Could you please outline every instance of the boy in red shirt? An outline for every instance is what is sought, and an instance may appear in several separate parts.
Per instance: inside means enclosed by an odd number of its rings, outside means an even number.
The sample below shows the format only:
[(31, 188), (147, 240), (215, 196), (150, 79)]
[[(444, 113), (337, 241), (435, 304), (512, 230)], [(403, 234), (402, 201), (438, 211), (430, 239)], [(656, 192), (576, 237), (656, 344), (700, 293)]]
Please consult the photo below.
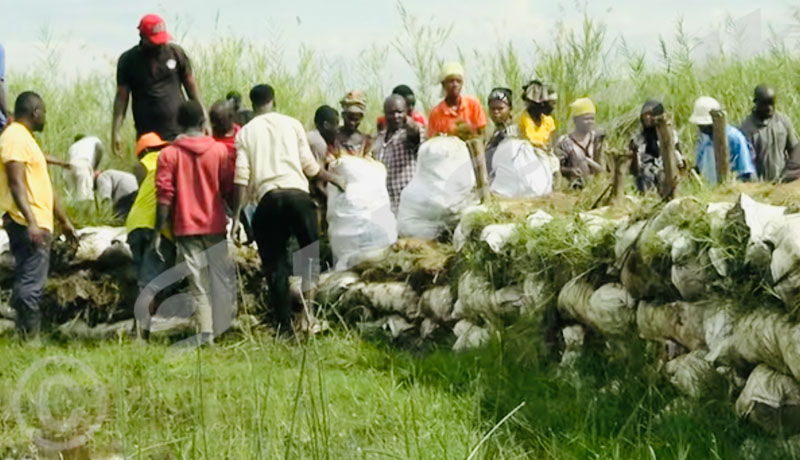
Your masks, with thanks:
[(212, 344), (214, 336), (218, 336), (228, 328), (233, 316), (232, 308), (235, 304), (235, 274), (228, 258), (226, 234), (227, 220), (223, 198), (232, 189), (233, 169), (228, 148), (202, 132), (205, 121), (202, 106), (195, 101), (186, 101), (180, 106), (178, 117), (183, 133), (159, 155), (156, 182), (158, 207), (154, 237), (154, 251), (158, 251), (161, 232), (169, 215), (172, 220), (179, 262), (183, 263), (189, 278), (189, 289), (195, 305), (195, 315), (199, 331), (199, 344)]

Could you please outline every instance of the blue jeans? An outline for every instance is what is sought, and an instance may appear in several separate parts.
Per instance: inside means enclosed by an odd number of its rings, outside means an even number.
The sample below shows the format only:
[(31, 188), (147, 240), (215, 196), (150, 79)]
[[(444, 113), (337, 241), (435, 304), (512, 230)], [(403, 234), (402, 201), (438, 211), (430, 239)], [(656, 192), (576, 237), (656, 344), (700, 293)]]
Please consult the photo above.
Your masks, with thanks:
[(136, 277), (139, 289), (142, 290), (145, 286), (162, 273), (175, 265), (176, 251), (175, 244), (162, 236), (160, 251), (164, 258), (164, 261), (160, 260), (152, 249), (153, 229), (140, 228), (132, 231), (128, 234), (128, 243), (131, 251), (136, 272)]
[(41, 328), (42, 315), (39, 304), (42, 298), (49, 267), (50, 248), (52, 241), (52, 235), (47, 231), (45, 238), (45, 244), (41, 247), (37, 247), (30, 239), (27, 232), (27, 227), (16, 223), (7, 213), (3, 215), (3, 226), (9, 238), (10, 248), (15, 260), (14, 279), (10, 304), (17, 312), (17, 328), (32, 336), (37, 335)]

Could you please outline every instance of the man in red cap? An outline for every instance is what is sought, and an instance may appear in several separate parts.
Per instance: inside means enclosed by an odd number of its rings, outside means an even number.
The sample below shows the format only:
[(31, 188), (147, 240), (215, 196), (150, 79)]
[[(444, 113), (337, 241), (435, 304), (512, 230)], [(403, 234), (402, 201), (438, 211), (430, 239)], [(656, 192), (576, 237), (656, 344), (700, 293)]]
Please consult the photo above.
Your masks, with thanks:
[(185, 99), (182, 90), (184, 88), (189, 99), (200, 101), (199, 93), (189, 60), (183, 49), (177, 45), (169, 42), (171, 37), (162, 18), (154, 14), (148, 14), (142, 18), (139, 24), (140, 40), (139, 44), (122, 54), (118, 60), (117, 73), (117, 93), (114, 104), (112, 131), (111, 135), (112, 147), (117, 155), (122, 155), (122, 145), (119, 133), (127, 108), (129, 97), (132, 101), (132, 111), (138, 138), (149, 132), (158, 133), (162, 139), (172, 141), (181, 131), (177, 119), (178, 108)]

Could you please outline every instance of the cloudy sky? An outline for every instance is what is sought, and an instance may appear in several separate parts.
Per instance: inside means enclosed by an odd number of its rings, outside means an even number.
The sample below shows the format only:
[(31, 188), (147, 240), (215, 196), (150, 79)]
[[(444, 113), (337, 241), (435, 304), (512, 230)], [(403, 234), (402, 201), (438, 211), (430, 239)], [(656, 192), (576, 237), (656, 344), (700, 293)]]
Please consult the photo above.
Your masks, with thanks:
[[(98, 70), (111, 71), (118, 55), (137, 42), (136, 24), (143, 13), (160, 13), (178, 42), (186, 44), (209, 41), (215, 37), (229, 35), (265, 43), (278, 36), (290, 55), (302, 43), (335, 58), (354, 58), (371, 43), (390, 44), (400, 31), (401, 23), (395, 0), (295, 0), (289, 1), (263, 0), (143, 0), (132, 2), (109, 0), (29, 0), (1, 8), (0, 23), (0, 40), (6, 47), (9, 72), (20, 72), (46, 58), (48, 50), (58, 50), (62, 73), (67, 76)], [(623, 36), (632, 47), (651, 52), (657, 51), (659, 35), (672, 38), (678, 18), (683, 18), (687, 31), (697, 37), (713, 37), (714, 32), (722, 29), (727, 18), (742, 20), (749, 24), (745, 47), (753, 47), (758, 35), (768, 39), (768, 26), (780, 33), (790, 30), (792, 1), (764, 0), (760, 5), (749, 0), (589, 0), (583, 3), (572, 0), (402, 0), (406, 10), (423, 20), (454, 27), (450, 41), (466, 49), (490, 49), (499, 41), (512, 41), (524, 48), (534, 39), (546, 44), (555, 23), (560, 20), (573, 26), (580, 23), (582, 5), (607, 24), (610, 36)]]

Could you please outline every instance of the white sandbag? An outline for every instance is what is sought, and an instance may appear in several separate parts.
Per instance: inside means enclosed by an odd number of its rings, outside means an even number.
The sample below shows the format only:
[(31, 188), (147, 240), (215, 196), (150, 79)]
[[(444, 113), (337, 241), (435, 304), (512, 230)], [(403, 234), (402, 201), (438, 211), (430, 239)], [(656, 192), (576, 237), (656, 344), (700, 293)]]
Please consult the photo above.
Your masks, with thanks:
[(628, 255), (647, 223), (647, 221), (643, 220), (626, 227), (620, 227), (615, 234), (616, 238), (615, 249), (615, 257), (619, 262), (627, 253)]
[(606, 284), (596, 290), (587, 282), (579, 278), (575, 278), (566, 284), (562, 289), (558, 298), (558, 308), (573, 319), (581, 321), (606, 335), (624, 335), (630, 332), (636, 316), (634, 300), (621, 284), (615, 283)]
[(756, 243), (766, 241), (775, 242), (778, 233), (784, 225), (786, 221), (785, 216), (786, 207), (769, 205), (757, 202), (746, 194), (741, 194), (735, 206), (735, 209), (740, 209), (743, 214), (745, 223), (750, 231), (750, 243)]
[(453, 296), (449, 286), (438, 286), (427, 290), (420, 296), (420, 311), (428, 318), (432, 318), (441, 321), (447, 321), (451, 319), (451, 314), (453, 310)]
[(778, 337), (778, 345), (781, 351), (781, 355), (784, 362), (792, 375), (800, 382), (800, 324), (790, 324), (787, 328), (783, 329)]
[(707, 252), (704, 251), (692, 258), (685, 258), (681, 264), (674, 264), (671, 268), (671, 281), (684, 300), (691, 301), (698, 300), (704, 297), (710, 289), (718, 277)]
[(738, 416), (747, 419), (772, 433), (783, 433), (788, 434), (800, 431), (800, 385), (792, 378), (777, 372), (764, 364), (760, 364), (753, 370), (748, 378), (745, 386), (735, 404), (735, 410)]
[(359, 302), (381, 313), (399, 313), (410, 319), (416, 318), (420, 315), (419, 308), (419, 296), (409, 284), (402, 282), (397, 281), (393, 282), (373, 283), (357, 283), (351, 286), (345, 295), (349, 302)]
[(553, 192), (553, 173), (547, 158), (547, 153), (539, 150), (526, 140), (509, 138), (500, 143), (495, 152), (492, 161), (492, 168), (495, 173), (491, 186), (491, 190), (501, 196), (522, 198), (527, 197), (540, 197)]
[(481, 232), (480, 241), (487, 243), (492, 251), (495, 253), (500, 253), (517, 230), (517, 224), (493, 224), (485, 227)]
[(561, 333), (565, 348), (561, 358), (560, 365), (564, 367), (568, 367), (574, 365), (580, 357), (582, 352), (586, 333), (584, 328), (580, 325), (575, 325), (567, 326), (561, 330)]
[(5, 319), (0, 319), (0, 336), (13, 332), (15, 329), (15, 322), (11, 320)]
[(452, 239), (453, 244), (456, 250), (459, 251), (465, 246), (472, 234), (476, 229), (476, 225), (477, 217), (489, 210), (485, 205), (474, 205), (466, 208), (462, 211), (459, 222), (454, 231)]
[(769, 311), (760, 311), (756, 310), (740, 318), (734, 326), (732, 340), (738, 357), (752, 364), (765, 364), (782, 373), (789, 373), (789, 369), (784, 360), (779, 337), (789, 334), (790, 326), (784, 315)]
[(419, 148), (417, 165), (414, 177), (401, 194), (397, 218), (399, 234), (404, 237), (417, 237), (427, 239), (434, 239), (448, 226), (455, 223), (458, 213), (468, 206), (477, 202), (476, 196), (472, 192), (475, 181), (470, 155), (465, 143), (458, 138), (445, 136), (437, 136), (423, 143)]
[[(604, 216), (608, 213), (608, 207), (603, 207), (587, 212), (580, 212), (576, 219), (584, 228), (580, 231), (585, 231), (591, 236), (596, 237), (606, 231), (618, 228), (627, 224), (628, 218), (610, 219)], [(571, 225), (570, 228), (576, 228)]]
[(460, 278), (458, 284), (458, 296), (451, 316), (456, 319), (467, 319), (490, 318), (496, 316), (520, 311), (526, 300), (523, 290), (516, 286), (509, 286), (496, 290), (483, 274), (467, 271)]
[(459, 352), (480, 347), (488, 342), (490, 337), (487, 329), (478, 326), (466, 320), (461, 320), (454, 326), (453, 331), (458, 338), (452, 348), (453, 351)]
[(715, 237), (719, 235), (726, 225), (726, 217), (728, 213), (736, 204), (729, 202), (718, 202), (716, 203), (708, 203), (706, 210), (706, 217), (709, 223), (711, 235)]
[(534, 229), (545, 226), (553, 220), (553, 216), (542, 210), (538, 210), (526, 217), (526, 223), (529, 228)]
[(100, 340), (114, 338), (126, 335), (133, 330), (135, 320), (131, 319), (109, 324), (99, 324), (93, 327), (88, 326), (84, 321), (78, 319), (63, 324), (58, 327), (59, 333), (68, 338), (88, 340)]
[(669, 340), (673, 340), (677, 342), (691, 350), (696, 350), (704, 345), (704, 331), (703, 326), (705, 305), (685, 302), (675, 302), (662, 305), (656, 305), (646, 302), (640, 302), (636, 312), (636, 321), (639, 334), (642, 339), (656, 341), (664, 343)]
[(123, 245), (129, 252), (130, 250), (127, 244), (127, 232), (125, 227), (117, 227), (104, 226), (100, 227), (85, 227), (76, 231), (79, 241), (78, 248), (74, 258), (74, 262), (87, 261), (94, 261), (98, 260), (105, 250), (110, 247), (116, 242)]
[(429, 318), (425, 318), (422, 322), (420, 326), (420, 339), (424, 340), (432, 336), (439, 328), (439, 324)]
[(317, 286), (315, 298), (319, 304), (325, 306), (333, 303), (341, 297), (347, 290), (351, 286), (359, 281), (359, 277), (355, 272), (340, 271), (335, 272), (327, 272), (320, 275)]
[(777, 243), (770, 262), (770, 273), (772, 280), (775, 284), (775, 289), (781, 298), (787, 305), (791, 306), (800, 294), (800, 216), (792, 215), (786, 217), (786, 223), (777, 236)]
[(397, 241), (397, 223), (391, 209), (390, 200), (386, 186), (386, 167), (381, 163), (372, 159), (345, 155), (331, 163), (329, 167), (330, 171), (345, 179), (347, 185), (344, 193), (333, 185), (328, 183), (327, 193), (328, 197), (327, 210), (328, 232), (336, 269), (343, 270), (353, 266), (350, 260), (361, 252), (386, 248)]
[(716, 383), (721, 380), (712, 364), (705, 360), (706, 351), (702, 350), (697, 350), (690, 353), (682, 355), (666, 363), (665, 370), (671, 383), (680, 391), (689, 397), (697, 399), (707, 394), (709, 391), (714, 389)]
[(391, 315), (385, 318), (385, 322), (383, 326), (385, 330), (389, 332), (392, 338), (398, 338), (405, 333), (413, 329), (414, 325), (406, 320), (405, 318), (399, 315)]
[(537, 274), (530, 274), (525, 279), (523, 283), (522, 290), (524, 297), (524, 303), (521, 310), (521, 314), (529, 318), (538, 316), (544, 312), (551, 303), (553, 299), (553, 293), (549, 290), (551, 284), (539, 278)]
[(706, 356), (706, 360), (717, 363), (732, 364), (736, 358), (735, 348), (733, 340), (734, 318), (727, 308), (721, 307), (712, 307), (707, 311), (703, 322), (704, 340), (709, 352)]

